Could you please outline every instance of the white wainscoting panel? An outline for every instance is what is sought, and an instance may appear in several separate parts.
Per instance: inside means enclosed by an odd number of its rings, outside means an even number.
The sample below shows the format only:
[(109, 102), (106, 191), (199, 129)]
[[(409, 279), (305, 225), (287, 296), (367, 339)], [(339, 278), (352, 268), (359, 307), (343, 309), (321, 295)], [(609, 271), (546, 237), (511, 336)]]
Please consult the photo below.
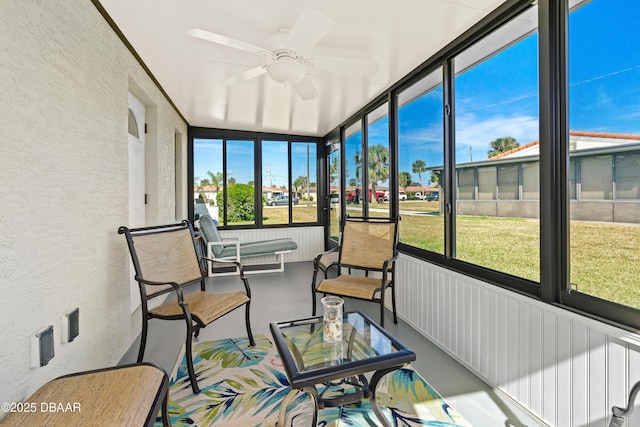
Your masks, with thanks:
[[(222, 238), (236, 238), (242, 242), (246, 242), (284, 238), (290, 238), (297, 243), (298, 249), (290, 253), (285, 255), (284, 262), (312, 261), (318, 253), (324, 251), (324, 232), (322, 226), (313, 226), (309, 227), (299, 227), (256, 229), (219, 230)], [(255, 257), (251, 260), (258, 262), (269, 261), (269, 259), (262, 260), (263, 257)]]
[[(551, 425), (560, 427), (609, 426), (612, 406), (626, 407), (629, 389), (640, 379), (640, 336), (569, 311), (402, 254), (397, 264), (397, 300), (399, 316), (489, 384), (509, 395), (538, 417)], [(625, 427), (640, 426), (640, 395), (633, 413), (626, 422)]]

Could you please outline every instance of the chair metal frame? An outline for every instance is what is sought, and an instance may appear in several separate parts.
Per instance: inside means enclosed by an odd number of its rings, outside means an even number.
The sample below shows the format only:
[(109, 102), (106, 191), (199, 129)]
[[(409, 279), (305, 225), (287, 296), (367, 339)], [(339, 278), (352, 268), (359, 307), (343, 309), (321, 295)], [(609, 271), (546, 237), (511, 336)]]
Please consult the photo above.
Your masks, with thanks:
[[(382, 218), (373, 217), (367, 218), (346, 215), (341, 223), (340, 240), (338, 247), (319, 253), (314, 260), (314, 270), (311, 284), (312, 296), (312, 314), (316, 316), (317, 306), (316, 293), (335, 295), (374, 302), (380, 304), (380, 325), (384, 326), (385, 293), (387, 289), (391, 289), (393, 320), (397, 324), (397, 315), (395, 289), (395, 265), (397, 258), (398, 228), (400, 217)], [(350, 230), (350, 223), (357, 224), (365, 224), (381, 228), (393, 226), (392, 235), (385, 238), (379, 238), (380, 242), (390, 244), (391, 248), (386, 259), (377, 266), (367, 262), (355, 262), (349, 254), (345, 254), (345, 239), (359, 240), (357, 235), (351, 236), (356, 230)], [(343, 293), (338, 288), (345, 277), (340, 276), (348, 276), (357, 281), (360, 276), (352, 275), (353, 269), (362, 271), (370, 286), (375, 280), (379, 280), (379, 285), (372, 293), (371, 297), (365, 297), (354, 294), (345, 287)], [(336, 267), (337, 277), (332, 279), (328, 279), (328, 272), (332, 267)], [(324, 273), (324, 279), (317, 283), (319, 270)], [(369, 277), (372, 272), (380, 273), (381, 279)], [(348, 242), (346, 251), (350, 251)], [(375, 236), (368, 236), (375, 240)], [(338, 255), (336, 261), (336, 251)]]
[[(212, 260), (203, 256), (203, 246), (195, 235), (192, 225), (187, 219), (179, 223), (130, 229), (124, 226), (118, 228), (118, 234), (125, 234), (135, 272), (135, 280), (138, 282), (141, 300), (142, 322), (142, 329), (137, 360), (139, 364), (143, 360), (148, 332), (148, 320), (154, 318), (169, 320), (185, 319), (187, 328), (186, 349), (187, 365), (193, 393), (197, 395), (200, 391), (197, 383), (193, 365), (192, 343), (193, 336), (197, 337), (201, 328), (205, 327), (210, 323), (244, 305), (246, 329), (251, 346), (255, 345), (250, 322), (250, 311), (251, 291), (241, 263), (233, 261), (223, 261), (237, 268), (244, 286), (244, 291), (235, 291), (218, 293), (206, 292), (206, 281), (208, 265)], [(178, 248), (178, 255), (163, 261), (181, 263), (187, 273), (188, 280), (180, 281), (170, 278), (166, 281), (158, 280), (149, 280), (144, 276), (151, 276), (155, 273), (142, 267), (135, 240), (137, 239), (153, 236), (157, 239), (161, 239), (160, 233), (189, 233), (191, 245), (186, 245), (186, 236), (180, 236), (185, 240), (183, 248)], [(214, 296), (226, 298), (232, 302), (231, 309), (219, 311), (213, 314), (207, 312), (205, 317), (203, 307), (205, 303), (213, 301)], [(170, 300), (150, 310), (148, 306), (149, 300), (175, 291), (176, 300)], [(200, 292), (184, 293), (183, 288), (200, 282)], [(158, 291), (148, 294), (148, 286), (152, 289), (158, 286)], [(159, 249), (157, 257), (164, 256)], [(194, 305), (194, 310), (189, 307), (190, 302)], [(176, 311), (176, 302), (180, 309)]]

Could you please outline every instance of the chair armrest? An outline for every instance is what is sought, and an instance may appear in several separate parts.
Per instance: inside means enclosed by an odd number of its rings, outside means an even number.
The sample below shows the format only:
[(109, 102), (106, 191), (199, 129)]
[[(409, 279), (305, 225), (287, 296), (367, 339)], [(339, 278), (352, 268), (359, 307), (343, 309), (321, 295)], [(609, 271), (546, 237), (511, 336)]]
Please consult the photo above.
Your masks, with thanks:
[(156, 286), (165, 285), (171, 285), (175, 289), (176, 287), (180, 288), (179, 284), (175, 282), (158, 282), (141, 279), (136, 276), (134, 279), (139, 282), (143, 283), (146, 285)]
[(208, 251), (207, 255), (215, 258), (213, 250), (213, 246), (220, 246), (224, 247), (232, 245), (235, 246), (236, 257), (236, 261), (240, 261), (240, 244), (239, 239), (235, 238), (229, 238), (219, 242), (208, 242)]
[(241, 275), (243, 275), (244, 274), (243, 265), (239, 262), (235, 260), (214, 258), (204, 257), (201, 259), (211, 262), (226, 264), (232, 264), (236, 266), (239, 270)]
[(207, 261), (212, 262), (227, 264), (232, 264), (238, 269), (240, 277), (244, 284), (247, 296), (251, 295), (249, 283), (246, 277), (242, 263), (234, 260), (222, 259), (215, 259), (204, 257), (202, 259)]
[[(135, 277), (135, 280), (146, 285), (157, 286), (172, 285), (173, 289), (177, 294), (178, 303), (181, 305), (184, 305), (184, 300), (183, 296), (182, 287), (178, 283), (174, 282), (158, 282), (141, 279)], [(166, 292), (163, 292), (153, 296), (158, 296), (158, 295), (166, 293)], [(167, 293), (169, 291), (167, 288)]]
[(324, 266), (324, 268), (320, 267), (320, 261), (323, 256), (339, 251), (339, 246), (337, 246), (333, 248), (326, 251), (321, 252), (317, 254), (314, 260), (314, 269), (316, 272), (319, 268), (324, 270), (329, 268), (330, 266), (339, 264), (337, 262), (331, 263), (327, 265)]
[(389, 264), (393, 264), (392, 265), (391, 267), (392, 271), (398, 258), (398, 254), (395, 254), (392, 258), (385, 260), (383, 264), (382, 277), (383, 283), (386, 282), (387, 277), (389, 270)]
[(384, 261), (383, 265), (383, 269), (386, 268), (388, 268), (388, 266), (390, 263), (394, 263), (397, 261), (398, 257), (398, 256), (396, 253), (393, 257), (388, 259)]
[(240, 263), (240, 242), (238, 238), (227, 238), (223, 239), (224, 244), (225, 243), (234, 245), (236, 249), (236, 261)]

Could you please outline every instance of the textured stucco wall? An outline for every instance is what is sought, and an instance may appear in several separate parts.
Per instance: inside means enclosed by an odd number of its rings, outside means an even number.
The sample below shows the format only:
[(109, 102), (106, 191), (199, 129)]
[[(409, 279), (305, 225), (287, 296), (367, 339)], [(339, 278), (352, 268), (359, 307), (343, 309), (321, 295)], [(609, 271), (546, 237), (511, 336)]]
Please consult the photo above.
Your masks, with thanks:
[[(148, 120), (146, 189), (149, 196), (147, 224), (175, 221), (174, 180), (175, 132), (186, 138), (188, 128), (89, 0), (40, 1), (32, 0), (0, 0), (0, 386), (0, 402), (18, 401), (25, 398), (46, 381), (63, 374), (116, 364), (138, 331), (132, 331), (129, 310), (129, 260), (124, 238), (116, 233), (117, 227), (128, 222), (128, 184), (127, 93), (131, 90), (147, 107)], [(30, 337), (38, 328), (53, 324), (55, 331), (55, 357), (44, 368), (30, 368)], [(80, 307), (80, 335), (73, 343), (61, 344), (61, 316), (72, 307)]]

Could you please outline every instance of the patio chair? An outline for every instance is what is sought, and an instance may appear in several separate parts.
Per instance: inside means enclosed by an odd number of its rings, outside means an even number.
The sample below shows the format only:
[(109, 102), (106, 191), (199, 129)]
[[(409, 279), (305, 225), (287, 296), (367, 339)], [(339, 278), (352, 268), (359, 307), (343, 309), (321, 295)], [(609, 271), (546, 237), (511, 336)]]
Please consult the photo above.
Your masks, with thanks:
[[(245, 290), (212, 293), (205, 290), (206, 271), (191, 223), (185, 220), (178, 224), (164, 225), (132, 229), (123, 226), (118, 229), (118, 234), (125, 234), (135, 271), (135, 278), (139, 285), (142, 313), (142, 331), (137, 362), (142, 362), (145, 350), (149, 319), (154, 318), (169, 320), (185, 320), (187, 329), (185, 347), (188, 371), (194, 395), (199, 392), (193, 365), (192, 346), (193, 335), (198, 336), (200, 330), (215, 320), (244, 305), (246, 329), (251, 346), (255, 345), (250, 323), (250, 305), (251, 297), (250, 286), (241, 264), (233, 261), (225, 261), (237, 268)], [(165, 302), (154, 308), (149, 308), (149, 301), (174, 292), (176, 298), (166, 298)], [(200, 282), (200, 288), (189, 291), (186, 287)]]
[[(314, 270), (312, 282), (312, 295), (313, 315), (316, 316), (317, 302), (316, 297), (317, 293), (334, 295), (370, 301), (380, 304), (380, 325), (384, 327), (384, 319), (385, 297), (387, 289), (391, 289), (392, 307), (394, 323), (397, 323), (397, 317), (395, 293), (395, 263), (397, 256), (398, 224), (399, 218), (373, 218), (351, 217), (347, 215), (343, 220), (340, 243), (337, 249), (337, 262), (335, 256), (335, 248), (317, 255), (314, 262)], [(327, 270), (335, 265), (337, 266), (337, 278), (327, 278)], [(323, 271), (325, 277), (320, 283), (316, 284), (319, 271)]]

